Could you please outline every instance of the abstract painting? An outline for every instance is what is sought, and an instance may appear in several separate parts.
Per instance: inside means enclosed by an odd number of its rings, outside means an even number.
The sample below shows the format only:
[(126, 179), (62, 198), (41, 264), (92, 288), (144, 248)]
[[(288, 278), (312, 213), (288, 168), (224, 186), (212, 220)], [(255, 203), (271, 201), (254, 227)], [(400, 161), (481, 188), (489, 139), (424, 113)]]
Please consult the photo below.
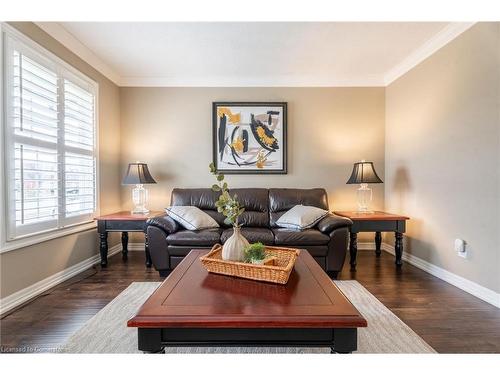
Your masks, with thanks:
[(218, 172), (229, 174), (287, 174), (286, 145), (287, 123), (287, 103), (281, 102), (213, 102), (213, 161)]

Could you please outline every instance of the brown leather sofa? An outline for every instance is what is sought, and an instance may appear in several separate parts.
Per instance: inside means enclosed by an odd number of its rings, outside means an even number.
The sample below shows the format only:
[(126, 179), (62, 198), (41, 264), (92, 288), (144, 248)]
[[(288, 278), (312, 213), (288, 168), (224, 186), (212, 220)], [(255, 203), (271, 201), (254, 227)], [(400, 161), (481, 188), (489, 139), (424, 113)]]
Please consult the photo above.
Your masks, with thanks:
[[(320, 188), (312, 189), (283, 189), (243, 188), (245, 189), (231, 189), (230, 194), (236, 193), (240, 202), (245, 209), (239, 220), (242, 225), (242, 233), (250, 243), (259, 241), (268, 245), (299, 248), (308, 250), (321, 267), (334, 278), (342, 268), (346, 255), (348, 239), (348, 231), (353, 222), (349, 219), (331, 214), (324, 218), (313, 228), (301, 231), (276, 227), (276, 222), (286, 211), (299, 204), (318, 207), (328, 211), (328, 202), (326, 190)], [(220, 194), (207, 189), (173, 189), (171, 197), (171, 205), (184, 206), (196, 206), (214, 218), (221, 228), (192, 231), (186, 230), (167, 215), (148, 219), (146, 228), (148, 244), (153, 265), (160, 275), (165, 276), (188, 254), (191, 249), (212, 247), (216, 243), (224, 243), (232, 234), (232, 228), (224, 223), (224, 218), (216, 209), (215, 202)]]

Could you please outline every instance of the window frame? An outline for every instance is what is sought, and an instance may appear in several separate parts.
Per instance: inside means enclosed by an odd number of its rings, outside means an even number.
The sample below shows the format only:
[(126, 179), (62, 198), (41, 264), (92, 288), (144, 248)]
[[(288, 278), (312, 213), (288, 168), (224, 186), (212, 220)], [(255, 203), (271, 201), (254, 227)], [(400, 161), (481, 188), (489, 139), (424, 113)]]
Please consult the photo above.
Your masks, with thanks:
[[(99, 84), (95, 81), (66, 62), (13, 27), (5, 23), (0, 23), (0, 109), (4, 115), (0, 117), (1, 124), (0, 161), (5, 173), (0, 173), (0, 212), (5, 219), (0, 226), (0, 253), (31, 245), (70, 234), (95, 228), (94, 215), (100, 215), (100, 197), (99, 188), (100, 184), (99, 161)], [(9, 153), (10, 149), (9, 143), (14, 138), (13, 133), (6, 128), (12, 124), (8, 119), (12, 108), (7, 102), (11, 97), (7, 90), (12, 84), (9, 68), (10, 64), (6, 64), (6, 59), (8, 55), (10, 39), (21, 43), (28, 51), (28, 57), (32, 55), (45, 61), (54, 67), (59, 80), (67, 79), (75, 84), (87, 88), (94, 96), (94, 150), (89, 152), (95, 157), (95, 212), (76, 216), (79, 219), (65, 218), (65, 212), (58, 213), (57, 227), (19, 235), (9, 240), (9, 226), (15, 223), (15, 217), (11, 211), (13, 205), (10, 202), (12, 192), (10, 188), (12, 172), (10, 159), (15, 155)], [(67, 150), (69, 147), (59, 142), (56, 146), (58, 153), (62, 150)], [(63, 179), (58, 179), (59, 188), (63, 187)], [(63, 165), (59, 171), (60, 175), (64, 175), (65, 171)], [(64, 102), (60, 102), (59, 106), (64, 106)], [(61, 198), (65, 200), (65, 193)], [(58, 89), (64, 91), (64, 87)]]

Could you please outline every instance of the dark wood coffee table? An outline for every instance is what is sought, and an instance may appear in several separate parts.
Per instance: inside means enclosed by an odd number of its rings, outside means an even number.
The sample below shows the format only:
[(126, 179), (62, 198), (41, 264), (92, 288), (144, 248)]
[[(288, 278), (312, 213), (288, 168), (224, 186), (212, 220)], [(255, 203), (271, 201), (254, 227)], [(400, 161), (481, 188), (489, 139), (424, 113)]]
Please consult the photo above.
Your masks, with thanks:
[(288, 283), (283, 285), (255, 281), (208, 273), (198, 259), (209, 250), (192, 250), (127, 323), (128, 327), (138, 327), (138, 349), (147, 352), (159, 352), (168, 346), (235, 346), (330, 347), (332, 352), (349, 353), (357, 350), (357, 327), (367, 327), (367, 322), (310, 255), (307, 251), (301, 251)]

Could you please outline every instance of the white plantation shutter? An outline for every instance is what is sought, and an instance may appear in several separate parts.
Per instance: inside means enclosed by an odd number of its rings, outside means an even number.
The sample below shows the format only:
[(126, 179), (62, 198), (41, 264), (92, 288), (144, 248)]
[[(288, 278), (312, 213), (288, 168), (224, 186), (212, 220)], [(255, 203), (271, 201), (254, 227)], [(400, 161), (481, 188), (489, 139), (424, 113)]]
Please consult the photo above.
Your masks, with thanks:
[(65, 175), (66, 187), (65, 185), (66, 208), (65, 213), (67, 217), (71, 217), (84, 214), (92, 214), (95, 210), (95, 204), (96, 200), (95, 193), (95, 162), (93, 157), (71, 153), (67, 152), (65, 156)]
[(14, 147), (15, 159), (15, 174), (14, 181), (15, 201), (16, 227), (38, 223), (44, 223), (44, 227), (55, 227), (57, 223), (59, 201), (57, 150), (48, 148), (39, 147), (21, 143), (15, 143)]
[(65, 202), (65, 217), (72, 222), (84, 214), (91, 219), (96, 210), (96, 171), (95, 144), (95, 97), (92, 87), (82, 82), (78, 82), (74, 79), (64, 78), (64, 147), (65, 151), (64, 158)]
[(5, 157), (7, 169), (7, 228), (8, 240), (49, 230), (53, 230), (92, 220), (97, 208), (96, 181), (96, 100), (97, 86), (94, 82), (70, 68), (48, 52), (15, 35), (6, 32), (4, 49), (5, 73)]
[(58, 119), (58, 109), (57, 74), (52, 71), (37, 63), (25, 55), (15, 50), (13, 52), (13, 93), (14, 121), (15, 133), (19, 135), (37, 140), (50, 142), (55, 144), (57, 141)]
[(65, 129), (65, 143), (66, 145), (92, 151), (94, 147), (94, 95), (65, 78), (64, 83), (65, 102), (64, 100), (65, 110), (65, 119), (64, 123)]

